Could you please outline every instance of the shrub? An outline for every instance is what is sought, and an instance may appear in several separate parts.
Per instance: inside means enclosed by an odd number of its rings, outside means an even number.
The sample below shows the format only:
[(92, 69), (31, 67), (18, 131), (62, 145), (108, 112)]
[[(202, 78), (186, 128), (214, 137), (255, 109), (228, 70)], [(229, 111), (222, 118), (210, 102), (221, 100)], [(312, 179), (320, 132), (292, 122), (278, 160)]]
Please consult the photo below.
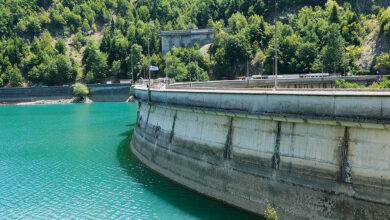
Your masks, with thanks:
[(338, 80), (336, 80), (336, 86), (334, 87), (338, 88), (349, 89), (353, 89), (364, 88), (364, 86), (361, 86), (356, 83), (354, 83), (346, 82), (345, 79), (341, 79), (340, 81)]
[(74, 88), (74, 95), (78, 97), (85, 97), (89, 94), (89, 90), (88, 87), (80, 83), (76, 83), (76, 86)]
[(277, 214), (275, 209), (271, 206), (269, 202), (267, 200), (267, 207), (264, 213), (264, 216), (266, 220), (278, 220)]
[(358, 70), (351, 70), (352, 75), (369, 75), (371, 74), (370, 70), (366, 70), (360, 69)]

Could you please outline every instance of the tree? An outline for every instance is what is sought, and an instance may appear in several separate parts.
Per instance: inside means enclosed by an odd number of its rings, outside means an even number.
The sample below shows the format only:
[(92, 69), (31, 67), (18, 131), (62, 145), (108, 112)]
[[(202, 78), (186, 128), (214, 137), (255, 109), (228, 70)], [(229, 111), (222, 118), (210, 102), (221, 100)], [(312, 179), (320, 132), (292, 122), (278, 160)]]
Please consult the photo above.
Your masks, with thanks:
[(65, 54), (66, 50), (66, 46), (64, 41), (63, 39), (59, 39), (56, 41), (55, 48), (56, 49), (58, 53), (63, 54)]
[(87, 43), (85, 38), (81, 33), (77, 33), (72, 39), (72, 43), (74, 48), (78, 51), (80, 51), (81, 48), (87, 44), (85, 43)]
[(110, 72), (111, 76), (113, 76), (117, 77), (121, 75), (121, 61), (119, 60), (115, 60), (114, 62), (113, 60), (112, 66), (110, 70)]
[(378, 19), (380, 26), (380, 33), (381, 33), (388, 37), (389, 40), (390, 38), (390, 5), (386, 10), (382, 10), (378, 15)]
[(238, 12), (234, 14), (229, 18), (229, 27), (231, 27), (233, 35), (234, 34), (236, 34), (247, 26), (247, 21), (244, 15), (239, 12)]
[(180, 61), (180, 59), (174, 56), (171, 56), (170, 52), (168, 52), (166, 59), (167, 67), (165, 68), (165, 72), (168, 76), (169, 78), (173, 78), (177, 81), (181, 82), (186, 81), (188, 81), (188, 71), (185, 64), (184, 63)]
[(255, 70), (256, 73), (261, 74), (262, 74), (263, 70), (262, 71), (265, 59), (265, 56), (261, 49), (258, 49), (256, 53), (254, 58), (252, 59), (251, 64)]
[(325, 67), (329, 70), (333, 70), (331, 71), (335, 72), (343, 66), (345, 59), (345, 43), (339, 31), (339, 25), (335, 24), (331, 24), (328, 29), (328, 33), (325, 38), (326, 38), (326, 44), (323, 50), (323, 56)]
[(313, 71), (314, 70), (313, 66), (318, 56), (318, 52), (317, 45), (314, 43), (309, 42), (305, 42), (301, 44), (299, 44), (295, 54), (296, 63), (295, 61), (294, 65), (296, 65), (296, 72), (299, 73), (308, 73)]
[(13, 67), (9, 66), (5, 73), (5, 78), (9, 85), (13, 87), (19, 87), (23, 86), (24, 79), (19, 69), (15, 63)]
[(208, 75), (207, 75), (206, 71), (205, 71), (201, 68), (200, 68), (196, 62), (192, 62), (187, 65), (187, 70), (189, 75), (189, 79), (191, 76), (191, 81), (208, 81), (209, 79)]
[(84, 71), (86, 75), (90, 70), (93, 74), (94, 81), (95, 80), (99, 80), (106, 77), (106, 75), (108, 68), (107, 59), (107, 55), (99, 51), (98, 46), (95, 42), (90, 41), (87, 45), (86, 49), (85, 49), (82, 61), (84, 65)]
[(87, 19), (84, 19), (84, 20), (81, 27), (81, 31), (85, 33), (87, 33), (91, 28), (89, 24)]
[(63, 17), (58, 10), (53, 10), (51, 14), (50, 15), (51, 21), (51, 25), (55, 28), (60, 29), (62, 30), (66, 25), (67, 24), (65, 19)]
[(76, 97), (82, 98), (86, 97), (89, 93), (89, 91), (88, 87), (80, 83), (76, 83), (76, 84), (73, 89), (73, 92)]
[(389, 53), (383, 53), (378, 57), (377, 58), (377, 64), (375, 66), (376, 70), (377, 68), (380, 73), (386, 73), (390, 72), (390, 50)]
[(143, 5), (144, 6), (140, 6), (137, 11), (140, 19), (145, 22), (149, 21), (150, 15), (149, 11), (147, 7)]
[[(137, 44), (133, 44), (131, 47), (130, 52), (130, 54), (126, 59), (127, 68), (129, 73), (133, 72), (134, 76), (133, 74), (134, 79), (137, 79), (137, 73), (141, 72), (142, 64), (142, 48), (141, 46)], [(132, 76), (130, 75), (129, 75), (130, 77)]]
[(330, 13), (330, 17), (329, 19), (330, 23), (339, 23), (340, 21), (338, 13), (338, 10), (336, 4), (334, 4), (332, 10), (331, 15)]

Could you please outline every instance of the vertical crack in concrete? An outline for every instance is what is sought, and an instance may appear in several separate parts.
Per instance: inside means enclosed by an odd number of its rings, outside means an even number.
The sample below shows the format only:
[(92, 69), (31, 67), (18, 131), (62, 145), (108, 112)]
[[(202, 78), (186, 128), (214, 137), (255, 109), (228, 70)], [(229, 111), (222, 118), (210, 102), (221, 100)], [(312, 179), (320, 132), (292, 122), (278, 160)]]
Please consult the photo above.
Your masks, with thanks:
[(175, 126), (177, 115), (177, 111), (175, 111), (175, 112), (172, 125), (171, 131), (169, 139), (169, 143), (172, 143), (173, 138), (174, 134)]
[(351, 172), (351, 168), (349, 164), (348, 156), (349, 136), (349, 132), (348, 127), (345, 127), (344, 135), (341, 147), (341, 173), (340, 178), (341, 176), (341, 181), (347, 183), (351, 183), (352, 181)]
[(142, 120), (142, 116), (140, 116), (140, 111), (142, 104), (142, 102), (138, 101), (137, 117), (136, 123), (137, 127), (140, 127), (140, 123)]
[(149, 108), (146, 122), (146, 126), (147, 124), (148, 126), (149, 120), (151, 109), (152, 106), (149, 104)]
[(275, 143), (274, 154), (272, 158), (272, 167), (275, 169), (279, 169), (280, 161), (280, 145), (281, 127), (281, 121), (277, 122), (277, 130), (276, 139)]
[(230, 117), (229, 129), (227, 134), (225, 146), (224, 158), (227, 159), (232, 159), (232, 131), (233, 117)]

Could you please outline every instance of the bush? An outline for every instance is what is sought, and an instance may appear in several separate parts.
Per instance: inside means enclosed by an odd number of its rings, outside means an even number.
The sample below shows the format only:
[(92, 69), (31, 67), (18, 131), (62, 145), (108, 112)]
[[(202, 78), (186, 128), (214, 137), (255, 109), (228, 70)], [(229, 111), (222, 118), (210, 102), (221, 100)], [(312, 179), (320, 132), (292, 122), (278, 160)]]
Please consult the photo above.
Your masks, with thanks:
[(72, 43), (74, 48), (78, 51), (80, 51), (81, 48), (86, 45), (86, 39), (81, 33), (77, 33), (72, 39)]
[(89, 94), (89, 90), (88, 87), (80, 83), (76, 83), (76, 86), (74, 88), (74, 92), (73, 92), (75, 96), (79, 97), (83, 98), (81, 97), (85, 97)]
[(55, 44), (55, 49), (56, 49), (58, 53), (63, 54), (65, 54), (66, 50), (66, 46), (64, 40), (62, 39), (58, 39)]
[(364, 88), (364, 86), (361, 86), (356, 83), (354, 83), (346, 82), (345, 79), (341, 79), (340, 81), (338, 80), (336, 80), (335, 84), (336, 83), (335, 87), (337, 88), (348, 89), (355, 89)]
[(269, 202), (267, 200), (267, 207), (264, 213), (264, 216), (266, 220), (278, 220), (277, 214), (275, 209), (271, 206)]
[(370, 70), (366, 70), (360, 69), (358, 70), (351, 70), (352, 75), (369, 75), (371, 74)]

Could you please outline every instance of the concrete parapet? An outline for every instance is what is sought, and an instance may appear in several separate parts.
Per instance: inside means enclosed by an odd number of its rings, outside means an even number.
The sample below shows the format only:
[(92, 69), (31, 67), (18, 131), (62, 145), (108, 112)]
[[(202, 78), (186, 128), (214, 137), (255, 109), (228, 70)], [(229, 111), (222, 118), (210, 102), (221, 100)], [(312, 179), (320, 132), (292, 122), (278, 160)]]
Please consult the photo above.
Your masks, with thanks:
[[(310, 89), (327, 88), (327, 89), (335, 87), (335, 81), (338, 80), (344, 79), (348, 82), (361, 84), (366, 85), (373, 83), (371, 82), (379, 81), (380, 76), (372, 75), (368, 75), (364, 76), (335, 76), (319, 78), (284, 78), (278, 79), (280, 89), (281, 88), (289, 88), (293, 89), (298, 88), (305, 88)], [(252, 88), (273, 88), (274, 84), (274, 79), (253, 79), (249, 80), (226, 80), (218, 81), (196, 82), (189, 83), (189, 82), (170, 84), (168, 88), (173, 89), (194, 88), (202, 89), (207, 89), (214, 88), (212, 89), (241, 88), (249, 89)]]
[[(338, 121), (367, 122), (373, 122), (383, 124), (390, 124), (390, 92), (370, 91), (361, 92), (355, 91), (259, 91), (237, 90), (174, 90), (151, 90), (151, 102), (167, 105), (196, 108), (200, 109), (222, 111), (236, 113), (241, 113), (258, 114), (276, 117), (291, 117), (305, 119), (314, 119)], [(145, 89), (135, 89), (135, 95), (139, 100), (148, 101), (148, 91)]]
[(134, 93), (139, 102), (138, 117), (131, 144), (132, 151), (140, 160), (152, 169), (178, 183), (211, 197), (258, 214), (264, 213), (267, 199), (274, 205), (280, 219), (390, 219), (390, 92), (322, 91), (292, 91), (182, 90), (151, 90), (150, 99), (147, 90), (137, 87)]

